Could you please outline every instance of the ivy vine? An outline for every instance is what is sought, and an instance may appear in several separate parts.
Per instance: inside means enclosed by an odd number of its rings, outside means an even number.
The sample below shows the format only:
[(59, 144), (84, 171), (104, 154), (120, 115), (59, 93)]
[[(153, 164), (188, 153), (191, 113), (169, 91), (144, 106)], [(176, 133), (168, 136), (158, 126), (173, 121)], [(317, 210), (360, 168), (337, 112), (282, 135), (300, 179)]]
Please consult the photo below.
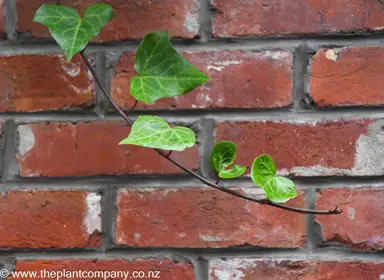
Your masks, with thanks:
[[(89, 40), (95, 37), (114, 16), (113, 8), (108, 4), (96, 4), (89, 7), (82, 18), (77, 11), (70, 7), (60, 5), (60, 0), (55, 4), (43, 4), (36, 13), (33, 20), (46, 26), (69, 62), (75, 54), (79, 53), (87, 66), (99, 87), (125, 121), (132, 127), (129, 135), (119, 143), (123, 145), (133, 145), (152, 148), (161, 156), (165, 158), (206, 185), (235, 196), (254, 202), (304, 214), (339, 214), (343, 211), (337, 207), (327, 211), (297, 208), (282, 204), (297, 196), (294, 184), (288, 177), (276, 176), (276, 167), (271, 155), (261, 155), (254, 160), (251, 170), (251, 180), (265, 192), (267, 199), (256, 199), (231, 189), (219, 185), (220, 179), (229, 179), (236, 178), (244, 174), (247, 168), (244, 166), (233, 164), (236, 156), (236, 143), (225, 141), (216, 143), (210, 155), (210, 164), (212, 169), (217, 175), (218, 180), (214, 183), (194, 172), (171, 157), (173, 151), (182, 151), (195, 145), (196, 139), (194, 132), (188, 128), (180, 126), (172, 127), (162, 118), (155, 116), (140, 116), (133, 122), (116, 103), (100, 81), (84, 52)], [(134, 65), (137, 75), (130, 80), (130, 94), (137, 100), (132, 111), (138, 102), (151, 104), (162, 98), (174, 97), (188, 92), (211, 79), (191, 64), (173, 48), (167, 31), (162, 32), (152, 32), (146, 35), (142, 41), (137, 51)]]

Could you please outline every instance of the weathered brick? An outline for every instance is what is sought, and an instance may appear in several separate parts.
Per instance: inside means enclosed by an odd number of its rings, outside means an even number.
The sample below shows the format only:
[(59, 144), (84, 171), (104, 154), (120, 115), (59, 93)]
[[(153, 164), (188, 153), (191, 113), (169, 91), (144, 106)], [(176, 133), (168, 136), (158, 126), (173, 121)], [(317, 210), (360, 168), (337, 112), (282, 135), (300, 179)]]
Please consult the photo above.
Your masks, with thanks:
[[(105, 174), (171, 174), (184, 172), (165, 159), (160, 157), (156, 152), (149, 148), (139, 147), (131, 145), (117, 145), (120, 141), (129, 135), (130, 128), (122, 122), (98, 122), (88, 123), (80, 122), (76, 124), (68, 123), (40, 123), (23, 125), (18, 127), (20, 141), (17, 158), (20, 168), (21, 176), (28, 177), (87, 176)], [(195, 146), (179, 153), (175, 152), (172, 156), (190, 168), (197, 169), (199, 165), (198, 148)]]
[[(131, 261), (119, 259), (103, 260), (80, 259), (64, 260), (34, 260), (30, 261), (24, 260), (17, 261), (15, 268), (15, 272), (36, 272), (40, 279), (94, 279), (98, 280), (109, 279), (113, 279), (122, 280), (134, 278), (141, 279), (155, 279), (178, 280), (195, 280), (192, 264), (187, 262), (181, 263), (177, 263), (169, 259), (160, 258), (158, 259), (138, 259)], [(9, 279), (38, 279), (36, 278), (14, 277)], [(66, 277), (60, 276), (60, 273), (71, 273)], [(103, 274), (96, 272), (103, 272)], [(76, 273), (83, 273), (81, 274), (74, 274)]]
[[(202, 51), (200, 52), (187, 52), (183, 54), (191, 63), (211, 77), (211, 81), (197, 88), (191, 92), (174, 98), (167, 98), (159, 100), (154, 105), (146, 105), (140, 102), (136, 108), (169, 109), (238, 108), (267, 108), (287, 106), (291, 104), (292, 78), (292, 54), (286, 51), (267, 51), (260, 53), (256, 53), (249, 51)], [(125, 108), (130, 109), (134, 103), (134, 98), (129, 94), (130, 80), (136, 73), (134, 69), (134, 54), (127, 54), (121, 57), (115, 68), (115, 75), (112, 81), (112, 95), (119, 105)]]
[(287, 174), (305, 176), (340, 175), (384, 175), (383, 145), (384, 140), (381, 136), (384, 125), (384, 120), (367, 120), (345, 121), (336, 121), (305, 123), (268, 122), (253, 122), (219, 123), (216, 129), (216, 141), (231, 140), (237, 144), (238, 149), (236, 163), (251, 167), (254, 158), (264, 153), (269, 154), (273, 157), (281, 174)]
[(210, 267), (210, 280), (230, 280), (234, 279), (239, 280), (275, 280), (279, 279), (300, 280), (370, 280), (376, 279), (380, 280), (384, 269), (384, 263), (362, 262), (305, 261), (303, 260), (294, 261), (288, 260), (276, 260), (264, 261), (252, 259), (232, 259), (224, 261), (220, 260), (211, 262)]
[(94, 193), (89, 193), (81, 191), (11, 191), (7, 193), (5, 197), (0, 196), (0, 247), (5, 248), (76, 248), (95, 247), (99, 246), (100, 240), (101, 221), (100, 212), (100, 196)]
[(310, 79), (310, 94), (318, 107), (335, 106), (357, 106), (362, 105), (367, 106), (384, 104), (384, 98), (381, 87), (382, 79), (381, 73), (384, 71), (384, 48), (376, 47), (368, 47), (366, 48), (323, 49), (320, 49), (313, 58), (312, 67), (312, 71)]
[(254, 1), (240, 0), (235, 2), (231, 0), (213, 0), (213, 7), (216, 13), (213, 23), (213, 32), (216, 37), (257, 36), (268, 35), (301, 34), (347, 32), (370, 31), (383, 30), (384, 22), (382, 15), (384, 9), (382, 4), (377, 1), (343, 0), (337, 1), (291, 0), (281, 1), (268, 0), (252, 2)]
[(28, 111), (54, 110), (72, 107), (89, 106), (94, 103), (95, 96), (94, 81), (80, 57), (75, 57), (71, 62), (67, 62), (64, 56), (59, 56), (49, 55), (45, 56), (39, 55), (33, 55), (31, 56), (20, 56), (0, 57), (0, 111), (4, 112), (13, 111), (21, 112)]
[(328, 189), (322, 191), (317, 202), (317, 208), (330, 209), (336, 206), (342, 207), (344, 211), (341, 215), (331, 216), (326, 217), (318, 215), (315, 220), (320, 224), (324, 241), (337, 241), (352, 247), (363, 250), (382, 250), (384, 247), (384, 225), (382, 217), (377, 213), (382, 213), (384, 209), (384, 190), (366, 189)]
[[(205, 188), (184, 188), (182, 189), (168, 189), (162, 190), (146, 189), (126, 190), (119, 193), (117, 204), (118, 212), (116, 231), (116, 237), (117, 243), (141, 247), (224, 247), (250, 245), (268, 247), (284, 247), (288, 248), (301, 247), (305, 246), (305, 216), (243, 200), (219, 191)], [(304, 207), (304, 197), (300, 196), (289, 202), (289, 206)], [(245, 189), (245, 192), (253, 190)]]
[[(165, 2), (161, 0), (143, 1), (136, 1), (116, 0), (118, 1), (110, 1), (115, 13), (115, 17), (104, 27), (100, 34), (95, 40), (98, 41), (113, 41), (120, 40), (139, 39), (144, 37), (146, 33), (156, 31), (168, 30), (172, 37), (192, 38), (198, 35), (199, 27), (199, 2), (196, 0), (169, 0)], [(16, 0), (17, 11), (18, 15), (18, 24), (17, 28), (18, 32), (32, 31), (33, 36), (38, 37), (50, 37), (48, 30), (45, 26), (32, 22), (33, 16), (39, 7), (47, 1), (44, 0)], [(62, 0), (61, 4), (70, 6), (78, 11), (82, 15), (87, 7), (93, 4), (105, 2), (101, 0)]]

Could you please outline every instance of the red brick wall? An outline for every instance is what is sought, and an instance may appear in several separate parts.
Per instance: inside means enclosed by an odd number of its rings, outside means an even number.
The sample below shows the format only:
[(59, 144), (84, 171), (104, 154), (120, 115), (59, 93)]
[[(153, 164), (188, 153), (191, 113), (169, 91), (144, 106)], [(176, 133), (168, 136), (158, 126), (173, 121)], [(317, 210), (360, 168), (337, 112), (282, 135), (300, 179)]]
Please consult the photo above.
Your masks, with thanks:
[[(211, 177), (208, 160), (209, 151), (215, 140), (233, 140), (238, 146), (237, 163), (251, 166), (254, 158), (263, 153), (273, 155), (280, 174), (292, 176), (301, 195), (289, 202), (291, 206), (330, 209), (338, 205), (345, 211), (339, 216), (306, 216), (248, 202), (203, 186), (148, 148), (117, 145), (130, 131), (102, 95), (80, 57), (76, 55), (71, 63), (66, 61), (44, 27), (32, 22), (33, 14), (44, 0), (0, 1), (0, 116), (1, 136), (0, 233), (0, 269), (20, 271), (75, 271), (159, 271), (160, 279), (191, 280), (277, 280), (361, 280), (384, 279), (384, 262), (382, 258), (384, 247), (384, 93), (383, 89), (384, 49), (382, 38), (384, 27), (384, 5), (375, 0), (323, 1), (303, 0), (265, 1), (195, 0), (110, 1), (117, 15), (93, 42), (89, 50), (92, 63), (118, 104), (128, 111), (135, 101), (129, 94), (129, 80), (135, 73), (133, 66), (136, 47), (148, 31), (168, 30), (177, 47), (188, 60), (213, 79), (190, 93), (176, 98), (160, 100), (153, 105), (138, 104), (135, 115), (156, 113), (174, 124), (184, 124), (196, 132), (198, 144), (182, 153), (172, 153), (175, 158), (198, 173)], [(242, 178), (229, 181), (225, 184), (249, 195), (260, 195), (260, 190), (252, 186), (248, 173)], [(63, 4), (77, 8), (81, 12), (96, 0), (63, 0)], [(9, 279), (27, 279), (15, 276)]]

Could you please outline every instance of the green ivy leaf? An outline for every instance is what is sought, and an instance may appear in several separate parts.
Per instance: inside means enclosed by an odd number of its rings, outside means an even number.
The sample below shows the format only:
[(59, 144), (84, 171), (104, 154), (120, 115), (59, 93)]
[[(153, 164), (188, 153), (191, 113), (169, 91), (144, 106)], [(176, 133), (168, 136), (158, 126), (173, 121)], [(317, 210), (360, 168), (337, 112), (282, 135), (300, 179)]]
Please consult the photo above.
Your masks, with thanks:
[(134, 123), (128, 137), (120, 142), (119, 144), (128, 144), (146, 147), (156, 148), (166, 150), (183, 151), (186, 147), (191, 147), (196, 143), (195, 133), (189, 128), (179, 126), (171, 128), (165, 120), (156, 116), (140, 116)]
[(210, 158), (210, 164), (212, 169), (217, 173), (220, 178), (229, 179), (235, 178), (240, 176), (246, 171), (246, 167), (238, 165), (234, 165), (231, 169), (224, 169), (233, 163), (236, 156), (236, 144), (230, 141), (223, 141), (221, 142), (217, 142), (214, 147), (211, 153)]
[(199, 85), (211, 79), (192, 65), (181, 55), (173, 48), (167, 32), (163, 32), (155, 32), (147, 34), (141, 43), (137, 51), (135, 62), (135, 69), (139, 76), (136, 76), (131, 79), (130, 92), (134, 98), (147, 104), (152, 104), (158, 99), (166, 97), (173, 97), (190, 91)]
[(66, 6), (49, 4), (43, 4), (38, 10), (35, 15), (33, 21), (40, 23), (48, 27), (51, 34), (63, 51), (69, 62), (74, 55), (84, 49), (90, 39), (98, 35), (102, 28), (113, 18), (114, 14), (112, 7), (108, 4), (95, 4), (89, 7), (82, 18), (77, 11), (72, 8)]
[(230, 141), (224, 141), (220, 142), (217, 142), (214, 147), (211, 153), (210, 158), (210, 163), (211, 167), (214, 171), (218, 173), (224, 168), (228, 166), (233, 163), (234, 160), (236, 155), (236, 144)]
[(263, 189), (267, 196), (270, 201), (277, 203), (285, 203), (290, 199), (296, 197), (297, 195), (294, 184), (290, 179), (280, 176), (276, 176), (276, 167), (273, 160), (271, 156), (265, 154), (260, 156), (255, 159), (252, 166), (251, 177), (254, 183), (258, 185)]
[(246, 171), (246, 167), (245, 166), (235, 165), (230, 169), (226, 170), (225, 169), (220, 171), (219, 173), (219, 177), (225, 179), (231, 179), (236, 178), (242, 175)]

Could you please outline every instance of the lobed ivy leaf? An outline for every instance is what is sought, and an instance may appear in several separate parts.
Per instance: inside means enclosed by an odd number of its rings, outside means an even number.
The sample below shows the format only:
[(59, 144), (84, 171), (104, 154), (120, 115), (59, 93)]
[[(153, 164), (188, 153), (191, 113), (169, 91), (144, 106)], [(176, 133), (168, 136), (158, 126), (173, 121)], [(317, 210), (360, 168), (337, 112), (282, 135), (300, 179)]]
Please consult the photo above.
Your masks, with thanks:
[(189, 92), (199, 85), (211, 79), (192, 65), (181, 55), (173, 48), (167, 32), (162, 32), (154, 32), (147, 34), (141, 43), (137, 51), (135, 62), (135, 70), (139, 75), (132, 78), (130, 86), (130, 93), (134, 98), (147, 104), (152, 104), (158, 99), (166, 97), (174, 97)]
[(132, 127), (129, 136), (118, 144), (129, 144), (139, 146), (155, 148), (166, 150), (183, 151), (186, 147), (191, 147), (196, 143), (195, 133), (189, 128), (178, 126), (171, 128), (166, 121), (159, 117), (155, 116), (140, 116), (134, 123)]
[(70, 7), (60, 5), (44, 4), (39, 8), (34, 17), (33, 21), (40, 23), (48, 27), (51, 34), (63, 51), (69, 62), (75, 54), (83, 50), (87, 45), (90, 39), (98, 35), (101, 30), (113, 17), (114, 13), (110, 4), (95, 4), (89, 7), (82, 18), (76, 10)]
[(229, 179), (235, 178), (240, 176), (246, 171), (246, 167), (238, 165), (234, 165), (231, 169), (224, 169), (233, 163), (236, 156), (236, 144), (230, 141), (223, 141), (215, 144), (210, 156), (210, 164), (212, 169), (217, 173), (220, 178)]
[(258, 185), (263, 189), (267, 196), (270, 201), (277, 203), (285, 203), (290, 199), (296, 197), (297, 195), (294, 184), (290, 179), (280, 176), (276, 176), (276, 167), (274, 162), (271, 156), (265, 154), (260, 156), (255, 159), (252, 166), (251, 177), (254, 183)]

